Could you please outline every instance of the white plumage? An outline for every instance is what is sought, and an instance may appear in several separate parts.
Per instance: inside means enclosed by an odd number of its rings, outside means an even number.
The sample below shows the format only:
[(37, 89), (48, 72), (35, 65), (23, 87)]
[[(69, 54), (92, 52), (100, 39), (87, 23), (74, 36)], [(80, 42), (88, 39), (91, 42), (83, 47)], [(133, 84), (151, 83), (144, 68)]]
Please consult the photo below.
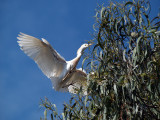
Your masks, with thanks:
[[(92, 44), (84, 44), (78, 49), (77, 53), (77, 57), (70, 61), (66, 61), (63, 57), (54, 50), (47, 40), (46, 40), (42, 38), (42, 41), (36, 38), (20, 32), (19, 37), (17, 37), (19, 45), (24, 52), (36, 62), (38, 66), (47, 77), (51, 79), (53, 86), (54, 89), (58, 91), (68, 91), (72, 93), (76, 93), (76, 89), (79, 89), (81, 86), (85, 89), (86, 83), (86, 73), (83, 71), (79, 69), (76, 69), (76, 67), (79, 61), (82, 54), (83, 50), (90, 46)], [(85, 90), (84, 92), (84, 94), (87, 94)]]

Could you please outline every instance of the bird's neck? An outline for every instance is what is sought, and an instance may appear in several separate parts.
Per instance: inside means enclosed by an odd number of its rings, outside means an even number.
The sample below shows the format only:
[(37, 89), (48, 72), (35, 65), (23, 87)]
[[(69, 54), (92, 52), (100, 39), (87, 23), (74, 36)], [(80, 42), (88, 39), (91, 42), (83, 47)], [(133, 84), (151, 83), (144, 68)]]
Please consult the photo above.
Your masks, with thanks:
[(70, 71), (68, 71), (63, 79), (62, 83), (60, 84), (63, 84), (69, 80), (67, 79), (70, 75), (71, 71), (76, 69), (76, 67), (80, 59), (82, 54), (77, 54), (77, 57), (72, 60), (68, 62), (68, 66), (69, 64), (68, 69)]
[(77, 65), (82, 55), (81, 53), (80, 53), (76, 55), (78, 56), (71, 61), (73, 70), (75, 68), (76, 68)]

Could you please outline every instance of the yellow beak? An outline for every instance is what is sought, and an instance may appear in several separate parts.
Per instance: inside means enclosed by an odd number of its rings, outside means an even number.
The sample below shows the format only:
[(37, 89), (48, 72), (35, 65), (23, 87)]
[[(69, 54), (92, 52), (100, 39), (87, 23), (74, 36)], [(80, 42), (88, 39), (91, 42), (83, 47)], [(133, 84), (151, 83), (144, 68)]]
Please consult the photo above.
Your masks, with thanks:
[(90, 43), (90, 44), (87, 45), (89, 46), (94, 45), (92, 44), (94, 43)]

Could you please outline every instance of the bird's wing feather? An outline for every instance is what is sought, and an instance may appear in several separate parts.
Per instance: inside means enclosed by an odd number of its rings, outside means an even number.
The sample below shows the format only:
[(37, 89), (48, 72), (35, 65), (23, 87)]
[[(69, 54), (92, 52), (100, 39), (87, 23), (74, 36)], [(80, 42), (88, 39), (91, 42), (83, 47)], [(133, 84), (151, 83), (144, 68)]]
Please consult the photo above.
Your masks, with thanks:
[(59, 78), (65, 75), (67, 70), (66, 71), (66, 66), (67, 64), (64, 58), (59, 55), (51, 46), (48, 41), (47, 41), (44, 39), (42, 39), (42, 41), (34, 37), (27, 35), (23, 33), (21, 33), (20, 32), (19, 37), (17, 37), (19, 45), (23, 51), (37, 63), (39, 67), (45, 75), (49, 78), (53, 77), (58, 78)]
[(72, 74), (68, 81), (66, 85), (70, 85), (68, 87), (68, 91), (71, 93), (75, 93), (73, 94), (77, 93), (77, 89), (80, 89), (81, 86), (82, 88), (85, 96), (87, 93), (86, 89), (87, 83), (87, 79), (86, 78), (87, 74), (85, 73), (86, 72), (79, 69), (78, 69), (76, 70), (72, 73), (70, 74)]

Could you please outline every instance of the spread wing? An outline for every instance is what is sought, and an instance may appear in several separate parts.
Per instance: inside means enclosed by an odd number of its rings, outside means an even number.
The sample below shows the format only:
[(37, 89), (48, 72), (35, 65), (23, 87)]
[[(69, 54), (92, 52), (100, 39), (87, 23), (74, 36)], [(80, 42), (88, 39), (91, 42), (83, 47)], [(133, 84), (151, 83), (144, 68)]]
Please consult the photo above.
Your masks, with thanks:
[[(42, 41), (34, 37), (27, 35), (23, 33), (21, 33), (20, 32), (19, 37), (17, 37), (19, 45), (24, 52), (35, 61), (44, 74), (49, 78), (54, 77), (56, 81), (65, 76), (67, 69), (66, 71), (66, 66), (67, 64), (64, 58), (59, 55), (51, 46), (48, 41), (47, 41), (44, 39), (42, 39)], [(54, 81), (53, 78), (52, 80)]]
[(85, 95), (87, 95), (87, 81), (86, 76), (87, 76), (85, 72), (86, 71), (83, 71), (79, 69), (76, 70), (72, 73), (70, 74), (72, 74), (68, 81), (66, 85), (70, 85), (68, 87), (68, 91), (71, 93), (75, 93), (73, 94), (77, 93), (77, 90), (80, 89), (81, 86), (84, 94)]

